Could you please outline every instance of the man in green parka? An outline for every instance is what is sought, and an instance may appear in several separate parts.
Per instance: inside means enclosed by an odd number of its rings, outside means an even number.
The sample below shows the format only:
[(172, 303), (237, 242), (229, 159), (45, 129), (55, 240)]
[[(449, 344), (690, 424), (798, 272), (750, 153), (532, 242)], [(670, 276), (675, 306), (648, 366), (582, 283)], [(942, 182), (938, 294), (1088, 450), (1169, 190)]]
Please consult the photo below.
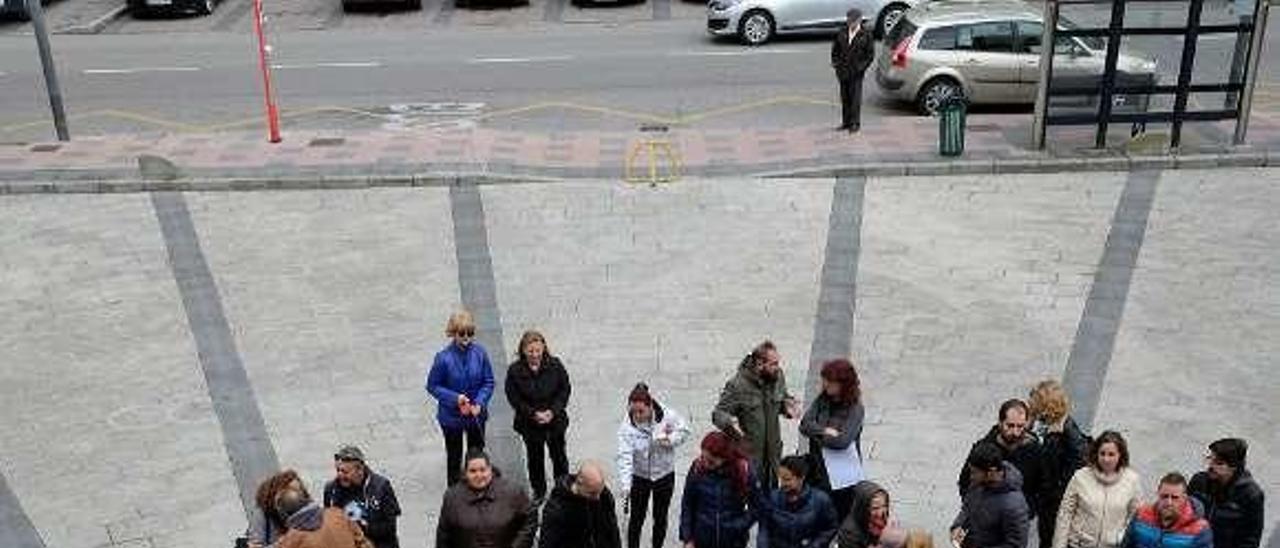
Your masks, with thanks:
[(712, 416), (713, 424), (728, 435), (742, 441), (765, 488), (772, 489), (777, 486), (776, 470), (781, 461), (782, 443), (779, 415), (794, 419), (801, 415), (799, 402), (789, 394), (780, 363), (780, 356), (775, 345), (766, 339), (742, 360), (735, 376), (726, 382)]

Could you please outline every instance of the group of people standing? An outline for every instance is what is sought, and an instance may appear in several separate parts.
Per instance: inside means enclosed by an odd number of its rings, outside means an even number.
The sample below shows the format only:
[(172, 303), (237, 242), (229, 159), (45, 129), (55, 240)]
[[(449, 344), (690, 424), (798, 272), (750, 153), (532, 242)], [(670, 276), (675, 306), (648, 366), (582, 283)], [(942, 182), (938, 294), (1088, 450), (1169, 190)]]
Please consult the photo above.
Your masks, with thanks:
[(1000, 406), (997, 424), (972, 446), (957, 483), (963, 506), (950, 527), (952, 543), (959, 548), (1022, 548), (1028, 545), (1030, 525), (1033, 520), (1040, 548), (1259, 548), (1264, 522), (1264, 494), (1246, 467), (1247, 441), (1237, 438), (1223, 438), (1209, 444), (1205, 456), (1206, 468), (1188, 480), (1181, 472), (1168, 472), (1157, 481), (1155, 502), (1143, 504), (1140, 475), (1130, 467), (1129, 444), (1119, 432), (1107, 429), (1095, 438), (1088, 437), (1069, 415), (1070, 402), (1060, 382), (1049, 380), (1034, 386), (1027, 401), (1012, 398)]
[[(489, 355), (475, 340), (476, 324), (465, 310), (451, 316), (445, 329), (450, 343), (436, 355), (426, 377), (426, 391), (437, 401), (437, 420), (445, 437), (447, 490), (436, 522), (436, 548), (622, 548), (639, 548), (647, 515), (652, 514), (651, 546), (665, 546), (671, 502), (675, 494), (676, 452), (693, 435), (683, 415), (660, 402), (642, 382), (627, 394), (614, 461), (618, 498), (609, 487), (605, 465), (586, 459), (571, 474), (565, 441), (571, 385), (568, 372), (538, 331), (524, 332), (506, 376), (504, 393), (514, 413), (513, 427), (525, 443), (530, 490), (504, 477), (484, 451), (486, 422), (496, 386)], [(957, 481), (962, 507), (950, 529), (955, 548), (1026, 548), (1030, 523), (1035, 520), (1040, 548), (1259, 548), (1264, 496), (1244, 466), (1247, 446), (1243, 440), (1225, 438), (1210, 445), (1209, 468), (1188, 481), (1174, 472), (1161, 479), (1158, 502), (1140, 506), (1139, 477), (1129, 466), (1128, 446), (1121, 434), (1109, 430), (1091, 440), (1069, 415), (1070, 404), (1060, 384), (1049, 380), (1034, 387), (1028, 400), (1012, 399), (1001, 405), (997, 424), (973, 446)], [(864, 477), (861, 442), (865, 414), (859, 377), (850, 360), (830, 360), (821, 367), (821, 391), (807, 409), (788, 391), (777, 346), (766, 340), (748, 352), (722, 390), (711, 416), (715, 429), (701, 437), (698, 455), (688, 468), (679, 505), (678, 538), (683, 548), (746, 548), (754, 530), (758, 548), (933, 548), (931, 534), (903, 529), (892, 518), (889, 491)], [(335, 478), (326, 485), (322, 503), (313, 502), (296, 473), (288, 470), (265, 481), (256, 495), (261, 518), (250, 525), (250, 548), (400, 548), (395, 523), (401, 511), (390, 482), (370, 469), (360, 448), (346, 446), (334, 454)], [(796, 420), (808, 454), (783, 456), (781, 417)], [(617, 517), (618, 500), (628, 518), (624, 537)], [(553, 467), (549, 486), (546, 470), (548, 456)]]

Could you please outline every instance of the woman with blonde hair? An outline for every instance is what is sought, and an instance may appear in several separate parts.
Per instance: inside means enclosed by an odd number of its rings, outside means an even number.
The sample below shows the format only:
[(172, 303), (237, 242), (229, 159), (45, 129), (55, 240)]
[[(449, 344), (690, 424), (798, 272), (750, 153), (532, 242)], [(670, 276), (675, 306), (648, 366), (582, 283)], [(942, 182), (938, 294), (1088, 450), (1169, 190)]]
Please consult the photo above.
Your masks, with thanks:
[(505, 394), (514, 412), (513, 427), (523, 440), (526, 450), (528, 475), (535, 499), (542, 500), (547, 494), (546, 464), (548, 449), (552, 466), (553, 481), (569, 473), (565, 436), (569, 423), (566, 409), (571, 395), (570, 378), (560, 359), (552, 355), (545, 338), (539, 331), (529, 330), (524, 333), (519, 341), (516, 359), (508, 368), (505, 383)]
[[(1136, 511), (1140, 502), (1140, 481), (1137, 473), (1129, 467), (1129, 455), (1125, 439), (1117, 432), (1107, 431), (1102, 433), (1090, 447), (1087, 457), (1089, 465), (1078, 470), (1069, 482), (1057, 513), (1053, 541), (1049, 548), (1115, 548), (1121, 544), (1130, 518)], [(1042, 516), (1048, 522), (1052, 516)]]
[(1031, 390), (1029, 400), (1030, 418), (1033, 422), (1032, 430), (1041, 442), (1040, 454), (1042, 481), (1038, 505), (1035, 510), (1040, 547), (1047, 547), (1054, 542), (1054, 520), (1068, 485), (1076, 471), (1085, 466), (1088, 441), (1085, 435), (1070, 415), (1070, 400), (1063, 386), (1057, 380), (1047, 380), (1039, 383)]
[(426, 390), (437, 402), (437, 420), (445, 436), (448, 485), (453, 485), (460, 479), (462, 471), (463, 439), (465, 435), (468, 450), (484, 448), (484, 429), (488, 416), (488, 406), (496, 385), (489, 357), (485, 349), (475, 341), (476, 326), (470, 313), (464, 310), (450, 315), (445, 332), (451, 342), (436, 354), (426, 379)]

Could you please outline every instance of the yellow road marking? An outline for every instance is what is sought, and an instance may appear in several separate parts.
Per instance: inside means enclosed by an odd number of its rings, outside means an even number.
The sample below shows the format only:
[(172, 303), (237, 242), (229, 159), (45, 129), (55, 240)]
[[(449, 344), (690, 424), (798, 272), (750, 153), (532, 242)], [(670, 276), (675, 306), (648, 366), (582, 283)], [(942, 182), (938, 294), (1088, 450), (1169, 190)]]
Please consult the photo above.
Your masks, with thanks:
[[(833, 101), (801, 96), (780, 96), (739, 104), (720, 107), (680, 116), (668, 116), (622, 109), (560, 101), (543, 102), (484, 113), (469, 119), (480, 121), (489, 120), (548, 110), (562, 110), (582, 112), (638, 121), (668, 125), (685, 125), (716, 117), (783, 105), (831, 107), (837, 105)], [(69, 116), (69, 120), (81, 120), (95, 118), (113, 118), (147, 124), (182, 132), (213, 132), (257, 125), (263, 122), (261, 115), (233, 121), (208, 124), (199, 124), (173, 121), (137, 112), (117, 109), (103, 109)], [(329, 105), (282, 112), (281, 117), (287, 119), (327, 113), (349, 114), (376, 119), (384, 116), (366, 109)], [(0, 133), (20, 131), (49, 124), (49, 120), (42, 119), (0, 126)]]

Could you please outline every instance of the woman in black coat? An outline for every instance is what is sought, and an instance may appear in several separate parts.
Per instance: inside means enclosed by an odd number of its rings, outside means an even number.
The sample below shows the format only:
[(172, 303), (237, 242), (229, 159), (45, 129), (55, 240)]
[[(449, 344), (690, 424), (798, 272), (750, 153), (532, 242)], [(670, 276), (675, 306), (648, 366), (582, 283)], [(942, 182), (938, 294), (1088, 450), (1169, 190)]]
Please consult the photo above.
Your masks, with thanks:
[(514, 412), (514, 429), (522, 436), (526, 449), (529, 480), (536, 499), (542, 499), (546, 495), (547, 487), (545, 461), (548, 450), (552, 461), (553, 477), (558, 478), (570, 473), (565, 447), (565, 435), (569, 422), (566, 410), (571, 391), (570, 381), (566, 370), (559, 359), (551, 355), (543, 334), (531, 330), (524, 333), (518, 346), (516, 361), (509, 366), (505, 383), (505, 393)]
[(1057, 380), (1046, 380), (1036, 385), (1030, 393), (1029, 406), (1034, 421), (1032, 430), (1040, 440), (1040, 469), (1043, 480), (1037, 508), (1033, 509), (1037, 518), (1037, 527), (1041, 546), (1052, 546), (1057, 515), (1068, 484), (1076, 471), (1086, 465), (1086, 454), (1089, 442), (1086, 436), (1069, 414), (1070, 402), (1065, 390)]

